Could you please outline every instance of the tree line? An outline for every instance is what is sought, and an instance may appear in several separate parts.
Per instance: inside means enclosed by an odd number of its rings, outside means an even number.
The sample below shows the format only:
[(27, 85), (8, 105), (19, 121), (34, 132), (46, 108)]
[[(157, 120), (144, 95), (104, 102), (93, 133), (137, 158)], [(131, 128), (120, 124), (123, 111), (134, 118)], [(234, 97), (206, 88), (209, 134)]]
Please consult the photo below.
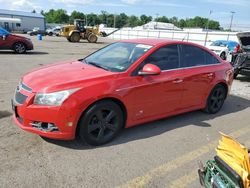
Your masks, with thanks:
[(180, 28), (189, 27), (197, 27), (215, 30), (220, 30), (224, 29), (220, 27), (220, 22), (197, 16), (193, 18), (179, 19), (176, 17), (169, 18), (165, 16), (155, 18), (154, 20), (152, 16), (143, 15), (139, 16), (133, 15), (129, 16), (124, 13), (116, 14), (111, 14), (102, 10), (100, 14), (89, 13), (91, 14), (85, 14), (82, 12), (77, 11), (73, 11), (69, 16), (66, 10), (60, 9), (55, 10), (51, 8), (48, 12), (41, 11), (41, 14), (44, 16), (47, 23), (69, 24), (73, 24), (74, 19), (81, 19), (86, 21), (88, 25), (92, 26), (100, 24), (105, 24), (109, 27), (115, 27), (119, 28), (126, 27), (134, 27), (143, 25), (151, 21), (154, 21), (167, 23), (171, 23)]

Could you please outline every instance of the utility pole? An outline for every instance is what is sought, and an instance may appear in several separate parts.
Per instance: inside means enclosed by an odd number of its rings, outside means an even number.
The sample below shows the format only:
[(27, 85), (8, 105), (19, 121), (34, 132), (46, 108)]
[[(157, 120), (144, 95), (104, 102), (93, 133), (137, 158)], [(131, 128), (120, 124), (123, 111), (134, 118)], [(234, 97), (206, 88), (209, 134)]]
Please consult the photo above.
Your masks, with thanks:
[(206, 46), (208, 35), (208, 31), (209, 27), (210, 17), (212, 13), (212, 10), (210, 10), (208, 19), (207, 24), (205, 30), (206, 28), (206, 34), (205, 39), (204, 46)]
[(114, 28), (116, 28), (116, 14), (114, 14)]
[[(229, 30), (231, 33), (232, 27), (233, 19), (235, 12), (233, 11), (229, 12), (231, 13), (231, 19), (230, 23)], [(229, 40), (229, 36), (230, 34), (228, 32), (227, 42)]]
[(232, 27), (233, 19), (235, 12), (233, 11), (229, 12), (231, 13), (231, 18), (229, 30), (231, 31)]
[(160, 14), (156, 13), (156, 21), (155, 19), (156, 23), (155, 28), (156, 30), (158, 26), (158, 21), (157, 20), (159, 15)]
[(85, 25), (87, 26), (88, 25), (87, 20), (87, 14), (85, 14), (85, 23), (86, 21)]

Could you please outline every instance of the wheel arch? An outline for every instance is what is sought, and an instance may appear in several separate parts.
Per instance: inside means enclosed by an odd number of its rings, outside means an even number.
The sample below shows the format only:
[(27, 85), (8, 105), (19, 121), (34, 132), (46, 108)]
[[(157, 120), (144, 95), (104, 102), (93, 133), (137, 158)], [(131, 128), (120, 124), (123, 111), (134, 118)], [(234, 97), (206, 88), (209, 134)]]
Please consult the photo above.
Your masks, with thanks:
[(25, 42), (21, 41), (14, 41), (11, 47), (12, 50), (14, 50), (14, 46), (18, 43), (20, 43), (24, 44), (24, 45), (26, 48), (27, 50), (27, 44)]
[(80, 32), (77, 30), (73, 30), (69, 32), (69, 37), (74, 33), (78, 33), (80, 36)]
[(87, 110), (97, 103), (103, 101), (111, 101), (117, 104), (121, 109), (123, 113), (124, 121), (123, 129), (124, 127), (125, 129), (127, 118), (127, 109), (125, 105), (120, 99), (113, 97), (104, 97), (106, 98), (101, 98), (93, 102), (86, 107), (81, 113), (77, 122), (77, 126), (75, 130), (75, 133), (76, 137), (79, 131), (78, 128), (79, 130), (79, 122), (80, 122), (82, 117), (83, 117)]
[(213, 87), (216, 87), (217, 85), (221, 85), (225, 88), (226, 92), (226, 99), (228, 95), (228, 91), (229, 89), (227, 84), (223, 82), (220, 82), (218, 83)]

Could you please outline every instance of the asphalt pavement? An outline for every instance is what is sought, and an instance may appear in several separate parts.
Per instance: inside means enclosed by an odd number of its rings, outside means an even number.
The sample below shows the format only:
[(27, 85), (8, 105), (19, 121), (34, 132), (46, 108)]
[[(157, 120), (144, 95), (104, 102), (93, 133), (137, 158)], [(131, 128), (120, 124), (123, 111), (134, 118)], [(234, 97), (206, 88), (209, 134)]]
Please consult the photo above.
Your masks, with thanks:
[(76, 141), (60, 141), (45, 139), (33, 134), (23, 131), (13, 123), (11, 116), (12, 112), (10, 102), (17, 84), (21, 76), (35, 68), (56, 62), (72, 59), (79, 59), (113, 41), (106, 39), (100, 39), (98, 44), (91, 44), (84, 41), (80, 43), (69, 43), (66, 39), (57, 37), (45, 37), (43, 41), (38, 41), (36, 37), (32, 37), (35, 46), (35, 50), (24, 55), (17, 55), (8, 51), (0, 51), (0, 186), (5, 188), (12, 187), (83, 187), (90, 188), (134, 187), (196, 188), (200, 188), (197, 172), (199, 160), (205, 162), (215, 155), (215, 148), (220, 138), (219, 131), (233, 136), (250, 148), (250, 78), (240, 77), (234, 81), (231, 94), (227, 99), (221, 111), (214, 115), (209, 115), (199, 111), (192, 112), (126, 129), (111, 143), (98, 147), (91, 147)]

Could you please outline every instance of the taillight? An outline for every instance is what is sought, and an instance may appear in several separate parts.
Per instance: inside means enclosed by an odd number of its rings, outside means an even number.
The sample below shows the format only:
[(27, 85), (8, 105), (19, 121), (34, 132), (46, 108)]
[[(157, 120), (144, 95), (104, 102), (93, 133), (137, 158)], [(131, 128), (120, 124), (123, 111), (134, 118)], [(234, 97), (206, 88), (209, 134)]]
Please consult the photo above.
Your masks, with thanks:
[(240, 45), (238, 44), (239, 45), (235, 46), (234, 51), (234, 53), (238, 53), (240, 49)]

